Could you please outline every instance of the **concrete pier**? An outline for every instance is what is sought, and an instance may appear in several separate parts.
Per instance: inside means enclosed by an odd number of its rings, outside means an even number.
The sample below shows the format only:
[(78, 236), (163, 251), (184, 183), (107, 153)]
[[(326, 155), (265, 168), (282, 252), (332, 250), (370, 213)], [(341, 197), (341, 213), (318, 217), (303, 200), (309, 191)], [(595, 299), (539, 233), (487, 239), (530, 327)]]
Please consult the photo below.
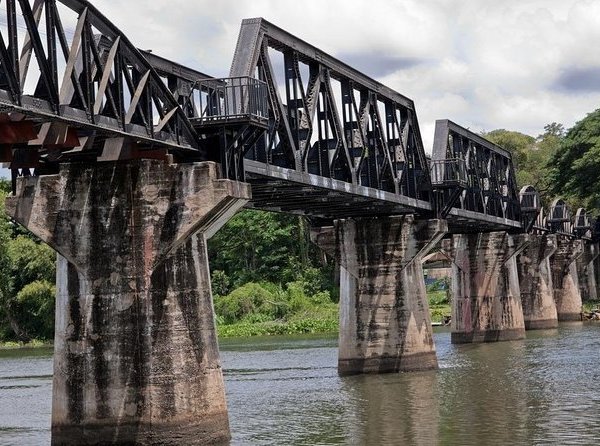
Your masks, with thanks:
[(530, 243), (517, 257), (517, 264), (521, 297), (525, 326), (526, 330), (556, 328), (558, 324), (556, 305), (554, 299), (552, 277), (550, 266), (550, 257), (557, 249), (556, 235), (550, 234), (529, 234)]
[(515, 237), (503, 232), (490, 232), (492, 233), (454, 235), (451, 243), (444, 243), (445, 249), (453, 260), (452, 293), (452, 328), (451, 339), (452, 343), (465, 343), (488, 342), (521, 339), (525, 337), (525, 329), (516, 261), (516, 256), (526, 245), (526, 236)]
[(444, 235), (447, 230), (446, 222), (441, 220), (418, 221), (412, 216), (349, 219), (335, 221), (335, 227), (315, 229), (312, 233), (312, 239), (317, 245), (336, 258), (340, 265), (340, 326), (338, 372), (342, 375), (422, 370), (437, 368), (437, 361), (423, 276), (422, 259)]
[(599, 248), (598, 244), (591, 241), (583, 240), (583, 253), (576, 261), (579, 285), (582, 302), (598, 299), (595, 266), (596, 260), (599, 254)]
[(124, 164), (110, 163), (87, 166), (80, 164), (62, 165), (59, 175), (26, 178), (19, 181), (16, 197), (7, 200), (8, 213), (58, 252), (57, 294), (52, 419), (52, 445), (222, 444), (230, 438), (224, 388), (214, 323), (206, 240), (250, 198), (249, 187), (242, 183), (219, 179), (215, 163), (169, 165), (162, 162), (145, 160)]
[(557, 240), (557, 251), (551, 256), (550, 261), (554, 291), (554, 297), (557, 309), (558, 321), (581, 321), (581, 313), (582, 303), (577, 270), (576, 261), (583, 253), (583, 240), (575, 240), (566, 236), (558, 235)]

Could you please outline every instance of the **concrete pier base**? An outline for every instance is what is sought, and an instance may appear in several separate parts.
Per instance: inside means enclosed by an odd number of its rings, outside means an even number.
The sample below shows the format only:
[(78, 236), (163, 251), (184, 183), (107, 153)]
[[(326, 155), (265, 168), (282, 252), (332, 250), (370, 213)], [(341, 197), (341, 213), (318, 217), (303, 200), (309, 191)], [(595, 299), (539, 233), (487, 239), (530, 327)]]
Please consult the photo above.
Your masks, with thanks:
[(17, 195), (6, 202), (10, 215), (59, 252), (57, 274), (57, 298), (52, 417), (52, 445), (222, 444), (230, 438), (226, 402), (214, 322), (206, 240), (251, 197), (246, 184), (219, 179), (215, 163), (173, 165), (145, 160), (126, 164), (110, 163), (91, 166), (76, 164), (62, 166), (59, 175), (26, 178), (19, 181)]
[(596, 260), (599, 254), (599, 248), (598, 243), (583, 240), (583, 254), (576, 260), (576, 264), (578, 275), (579, 286), (582, 302), (584, 302), (598, 299), (595, 266)]
[(437, 361), (423, 276), (422, 259), (435, 245), (447, 231), (446, 222), (441, 220), (416, 221), (413, 216), (350, 219), (335, 221), (335, 227), (313, 230), (312, 238), (315, 243), (336, 258), (340, 265), (340, 326), (338, 372), (342, 375), (422, 370), (437, 368)]
[(576, 261), (583, 253), (583, 244), (582, 240), (575, 240), (565, 236), (557, 235), (557, 251), (550, 257), (550, 262), (552, 274), (552, 279), (554, 287), (554, 297), (557, 309), (558, 321), (581, 321), (581, 316), (582, 302), (576, 265)]
[(517, 257), (517, 264), (521, 297), (525, 326), (526, 330), (543, 329), (549, 329), (558, 327), (557, 311), (554, 299), (552, 277), (550, 266), (550, 257), (557, 249), (556, 235), (548, 234), (541, 235), (535, 234), (529, 234), (530, 243)]
[(453, 260), (452, 293), (452, 324), (451, 343), (466, 343), (489, 342), (521, 339), (525, 337), (525, 329), (516, 262), (516, 256), (526, 245), (525, 236), (514, 237), (504, 232), (454, 235), (451, 243), (445, 243), (445, 249)]

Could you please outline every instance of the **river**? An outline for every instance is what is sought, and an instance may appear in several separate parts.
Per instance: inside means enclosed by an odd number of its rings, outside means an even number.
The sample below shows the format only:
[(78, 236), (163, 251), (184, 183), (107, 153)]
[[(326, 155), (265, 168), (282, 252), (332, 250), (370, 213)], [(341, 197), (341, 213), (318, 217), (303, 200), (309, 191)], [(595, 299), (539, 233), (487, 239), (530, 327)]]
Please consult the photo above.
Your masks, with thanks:
[[(562, 325), (558, 330), (528, 332), (527, 340), (477, 345), (452, 346), (448, 330), (436, 330), (435, 337), (440, 370), (428, 372), (347, 377), (337, 377), (337, 338), (321, 336), (253, 338), (221, 341), (221, 348), (233, 441), (233, 445), (600, 445), (600, 325), (587, 324)], [(47, 445), (50, 440), (51, 387), (52, 362), (50, 349), (0, 351), (0, 445)]]

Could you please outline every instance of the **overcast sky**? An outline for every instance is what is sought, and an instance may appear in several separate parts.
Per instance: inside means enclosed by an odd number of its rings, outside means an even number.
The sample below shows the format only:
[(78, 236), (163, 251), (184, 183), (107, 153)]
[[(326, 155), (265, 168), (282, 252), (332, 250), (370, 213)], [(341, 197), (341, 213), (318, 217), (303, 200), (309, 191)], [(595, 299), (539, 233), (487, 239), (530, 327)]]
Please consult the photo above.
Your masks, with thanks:
[(93, 4), (121, 29), (135, 45), (215, 76), (227, 76), (241, 20), (250, 17), (262, 17), (348, 63), (414, 100), (426, 150), (430, 152), (435, 119), (448, 118), (477, 132), (503, 128), (520, 131), (535, 136), (541, 133), (545, 124), (556, 121), (568, 128), (600, 105), (600, 1), (587, 0), (253, 0), (94, 0)]

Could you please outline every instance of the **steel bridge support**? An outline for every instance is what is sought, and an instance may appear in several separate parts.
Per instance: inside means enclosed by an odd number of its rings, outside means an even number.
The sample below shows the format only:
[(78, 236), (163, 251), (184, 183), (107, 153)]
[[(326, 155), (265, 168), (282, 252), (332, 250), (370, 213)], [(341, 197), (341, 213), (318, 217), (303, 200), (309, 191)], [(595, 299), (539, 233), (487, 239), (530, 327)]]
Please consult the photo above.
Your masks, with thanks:
[(582, 302), (598, 299), (595, 266), (595, 261), (600, 253), (598, 243), (590, 241), (583, 241), (583, 253), (576, 261), (578, 276), (579, 286)]
[(527, 236), (512, 236), (505, 232), (492, 232), (488, 233), (454, 235), (452, 240), (445, 243), (444, 249), (452, 260), (452, 328), (451, 339), (452, 343), (465, 343), (488, 342), (521, 339), (525, 337), (525, 329), (516, 262), (516, 256), (527, 246)]
[(557, 309), (558, 321), (581, 321), (581, 314), (582, 302), (576, 263), (577, 259), (583, 254), (583, 240), (574, 240), (569, 237), (558, 235), (557, 240), (557, 249), (553, 256), (551, 256), (550, 260), (554, 290), (554, 297)]
[(556, 304), (554, 300), (552, 276), (550, 266), (550, 257), (557, 249), (556, 235), (550, 234), (529, 234), (530, 243), (517, 258), (517, 265), (524, 320), (526, 330), (556, 328), (558, 324)]
[(19, 182), (16, 196), (7, 200), (7, 212), (58, 252), (56, 320), (52, 420), (52, 445), (145, 444), (209, 444), (227, 441), (229, 437), (228, 417), (214, 321), (206, 240), (250, 198), (249, 187), (243, 183), (219, 179), (216, 163), (172, 164), (146, 160), (122, 164), (110, 163), (94, 165), (63, 164), (58, 175), (22, 178)]
[(447, 223), (443, 220), (418, 221), (412, 216), (388, 217), (336, 220), (334, 227), (315, 229), (312, 233), (312, 240), (340, 263), (340, 326), (338, 372), (342, 375), (422, 370), (437, 368), (437, 361), (423, 276), (422, 259), (437, 243), (447, 231)]

